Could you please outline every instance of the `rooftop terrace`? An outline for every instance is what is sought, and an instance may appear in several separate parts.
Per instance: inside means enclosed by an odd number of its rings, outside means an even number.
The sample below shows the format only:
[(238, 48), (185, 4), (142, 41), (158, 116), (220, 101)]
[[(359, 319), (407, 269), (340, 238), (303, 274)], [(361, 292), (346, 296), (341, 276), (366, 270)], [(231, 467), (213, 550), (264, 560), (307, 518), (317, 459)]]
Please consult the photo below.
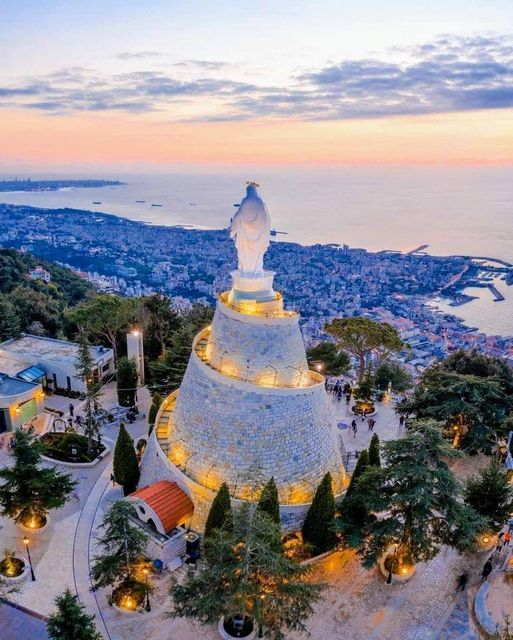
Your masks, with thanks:
[[(0, 357), (17, 357), (26, 361), (44, 359), (74, 365), (78, 356), (78, 343), (50, 338), (24, 334), (20, 338), (12, 339), (0, 344)], [(106, 357), (111, 357), (113, 352), (109, 349), (101, 346), (91, 346), (91, 350), (93, 357), (96, 362)]]

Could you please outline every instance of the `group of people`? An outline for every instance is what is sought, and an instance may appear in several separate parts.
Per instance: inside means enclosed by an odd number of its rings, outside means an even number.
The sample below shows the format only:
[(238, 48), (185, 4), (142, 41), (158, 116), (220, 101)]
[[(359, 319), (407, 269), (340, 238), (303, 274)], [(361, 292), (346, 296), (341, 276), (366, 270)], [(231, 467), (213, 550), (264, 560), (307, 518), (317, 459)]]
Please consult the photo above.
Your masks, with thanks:
[(346, 405), (350, 403), (353, 391), (350, 383), (346, 382), (342, 385), (338, 379), (335, 384), (331, 384), (326, 381), (326, 388), (327, 392), (332, 394), (339, 401), (341, 401), (342, 397), (345, 397)]
[[(372, 432), (373, 432), (374, 428), (376, 424), (376, 420), (373, 417), (369, 417), (367, 420), (368, 430)], [(356, 419), (353, 419), (351, 423), (351, 429), (353, 433), (353, 435), (355, 438), (358, 431), (358, 424)], [(363, 417), (362, 415), (362, 422), (365, 418), (364, 415)]]
[[(510, 547), (513, 537), (513, 521), (510, 521), (507, 528), (499, 533), (497, 542), (493, 552), (484, 563), (481, 574), (481, 582), (485, 582), (493, 571), (494, 563), (498, 564), (503, 549)], [(466, 571), (460, 575), (457, 581), (456, 591), (464, 591), (468, 583), (469, 575), (467, 571)]]

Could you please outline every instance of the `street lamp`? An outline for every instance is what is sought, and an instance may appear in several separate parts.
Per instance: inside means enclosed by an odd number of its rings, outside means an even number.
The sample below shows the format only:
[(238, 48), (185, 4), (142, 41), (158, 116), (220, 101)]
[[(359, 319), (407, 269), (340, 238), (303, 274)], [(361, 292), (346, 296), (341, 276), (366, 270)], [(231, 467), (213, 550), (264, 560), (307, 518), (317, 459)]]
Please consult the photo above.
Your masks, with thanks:
[(26, 535), (23, 539), (24, 544), (25, 544), (27, 555), (29, 562), (31, 574), (31, 577), (32, 581), (36, 581), (35, 573), (34, 572), (30, 553), (29, 546), (29, 539)]
[(146, 601), (145, 610), (150, 613), (151, 609), (150, 599), (149, 592), (149, 578), (148, 580), (149, 569), (146, 567), (144, 567), (143, 572), (145, 576), (146, 596)]
[(265, 594), (261, 594), (260, 597), (261, 602), (260, 617), (258, 633), (258, 638), (263, 638), (263, 626), (262, 622), (263, 610), (264, 606)]

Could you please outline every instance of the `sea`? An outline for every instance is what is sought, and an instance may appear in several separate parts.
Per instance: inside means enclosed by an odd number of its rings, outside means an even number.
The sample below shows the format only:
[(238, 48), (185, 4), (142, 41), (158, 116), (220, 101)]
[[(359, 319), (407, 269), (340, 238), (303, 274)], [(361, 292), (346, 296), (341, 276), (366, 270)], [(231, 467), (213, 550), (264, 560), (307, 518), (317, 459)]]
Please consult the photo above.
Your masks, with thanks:
[[(18, 192), (0, 193), (0, 202), (50, 208), (68, 207), (109, 213), (155, 225), (182, 225), (197, 228), (226, 228), (244, 194), (246, 180), (252, 180), (260, 185), (259, 192), (267, 204), (277, 234), (274, 240), (298, 242), (302, 244), (333, 243), (365, 248), (371, 251), (389, 250), (408, 251), (427, 245), (424, 250), (433, 255), (468, 255), (498, 258), (513, 263), (513, 166), (457, 167), (446, 166), (382, 167), (325, 167), (301, 165), (294, 167), (218, 169), (214, 166), (198, 170), (135, 173), (105, 172), (101, 174), (59, 175), (31, 174), (32, 179), (90, 177), (122, 180), (124, 185), (94, 189), (65, 189), (55, 192)], [(507, 299), (501, 302), (494, 302), (488, 289), (465, 291), (479, 298), (460, 307), (450, 307), (447, 300), (434, 301), (444, 310), (460, 317), (468, 324), (490, 334), (513, 335), (513, 289), (498, 280), (495, 284)]]

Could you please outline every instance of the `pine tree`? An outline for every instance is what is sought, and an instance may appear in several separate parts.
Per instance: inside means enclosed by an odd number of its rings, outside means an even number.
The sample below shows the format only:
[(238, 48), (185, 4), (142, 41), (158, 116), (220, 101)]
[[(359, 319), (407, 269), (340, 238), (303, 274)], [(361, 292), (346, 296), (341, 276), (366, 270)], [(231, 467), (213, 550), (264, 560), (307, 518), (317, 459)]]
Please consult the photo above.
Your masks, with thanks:
[(96, 587), (116, 587), (129, 582), (138, 582), (138, 577), (141, 565), (145, 563), (146, 549), (149, 538), (141, 528), (132, 523), (132, 518), (136, 517), (136, 510), (130, 501), (119, 500), (114, 502), (104, 517), (100, 529), (104, 530), (98, 541), (99, 545), (103, 552), (95, 557), (92, 565), (91, 576)]
[(140, 473), (133, 441), (123, 424), (121, 424), (119, 431), (114, 453), (113, 468), (114, 477), (117, 483), (123, 486), (123, 492), (125, 496), (136, 490), (140, 475)]
[(72, 594), (70, 590), (66, 589), (64, 593), (56, 598), (57, 610), (48, 618), (47, 625), (47, 632), (51, 640), (102, 640), (102, 637), (96, 628), (94, 621), (94, 616), (86, 614), (84, 605), (79, 602), (77, 595)]
[(173, 580), (171, 591), (173, 606), (171, 617), (192, 618), (203, 624), (217, 624), (219, 618), (251, 617), (255, 626), (262, 627), (266, 637), (276, 640), (283, 640), (286, 631), (306, 631), (306, 621), (313, 611), (313, 605), (319, 600), (321, 586), (308, 580), (312, 570), (284, 556), (281, 549), (277, 549), (280, 537), (280, 527), (263, 511), (255, 508), (253, 504), (244, 503), (234, 514), (233, 530), (218, 527), (205, 542), (204, 559), (196, 572), (190, 572), (183, 581)]
[(481, 515), (487, 519), (488, 524), (494, 531), (499, 529), (508, 519), (513, 510), (513, 497), (511, 488), (506, 475), (497, 462), (493, 461), (489, 467), (481, 470), (477, 476), (472, 477), (467, 481), (464, 493), (465, 502), (470, 505)]
[(381, 467), (380, 447), (380, 443), (379, 438), (377, 434), (373, 434), (370, 443), (368, 451), (369, 461), (370, 466)]
[(137, 367), (135, 361), (126, 357), (122, 357), (118, 359), (116, 367), (117, 390), (118, 404), (123, 407), (131, 407), (135, 405), (135, 400), (138, 383), (138, 376)]
[(157, 415), (159, 409), (163, 402), (163, 399), (159, 393), (155, 392), (152, 398), (152, 403), (149, 410), (148, 415), (148, 435), (150, 435), (154, 428)]
[(370, 463), (369, 454), (367, 450), (363, 450), (358, 457), (356, 465), (351, 476), (351, 479), (347, 490), (345, 496), (349, 496), (352, 492), (356, 490), (358, 480), (369, 467)]
[(205, 527), (204, 535), (205, 539), (211, 536), (217, 529), (224, 529), (231, 530), (233, 526), (233, 516), (229, 491), (227, 484), (223, 483), (212, 503)]
[(314, 498), (308, 512), (302, 528), (303, 541), (307, 544), (311, 545), (316, 553), (322, 553), (331, 549), (335, 546), (337, 539), (334, 520), (335, 514), (335, 503), (333, 491), (331, 474), (327, 472), (316, 491)]
[(33, 516), (37, 519), (45, 516), (48, 510), (61, 507), (65, 504), (76, 483), (72, 479), (71, 475), (59, 472), (54, 468), (41, 468), (42, 456), (45, 450), (44, 444), (32, 433), (18, 429), (13, 434), (11, 458), (14, 464), (0, 469), (0, 480), (5, 481), (0, 487), (0, 501), (1, 513), (12, 518), (17, 522), (28, 522)]
[(447, 459), (459, 455), (445, 438), (440, 424), (433, 421), (420, 421), (412, 424), (409, 431), (403, 438), (385, 443), (382, 447), (387, 464), (382, 468), (371, 466), (358, 480), (358, 495), (369, 512), (382, 514), (380, 518), (367, 523), (358, 551), (366, 567), (371, 567), (391, 544), (397, 545), (398, 553), (412, 563), (428, 561), (437, 555), (441, 545), (450, 545), (461, 551), (472, 551), (478, 534), (487, 522), (471, 507), (462, 503), (459, 483), (447, 463)]
[(277, 487), (274, 478), (272, 476), (263, 489), (258, 503), (257, 508), (267, 513), (275, 523), (281, 526), (281, 521), (279, 503), (279, 497)]
[(85, 333), (82, 330), (79, 334), (78, 356), (75, 365), (78, 379), (82, 380), (85, 386), (85, 392), (86, 396), (83, 409), (85, 415), (84, 430), (84, 434), (87, 438), (88, 444), (87, 452), (90, 457), (93, 451), (93, 441), (96, 437), (97, 442), (101, 443), (101, 423), (98, 416), (102, 411), (100, 401), (101, 393), (99, 383), (95, 381), (93, 373), (94, 363), (89, 343)]

